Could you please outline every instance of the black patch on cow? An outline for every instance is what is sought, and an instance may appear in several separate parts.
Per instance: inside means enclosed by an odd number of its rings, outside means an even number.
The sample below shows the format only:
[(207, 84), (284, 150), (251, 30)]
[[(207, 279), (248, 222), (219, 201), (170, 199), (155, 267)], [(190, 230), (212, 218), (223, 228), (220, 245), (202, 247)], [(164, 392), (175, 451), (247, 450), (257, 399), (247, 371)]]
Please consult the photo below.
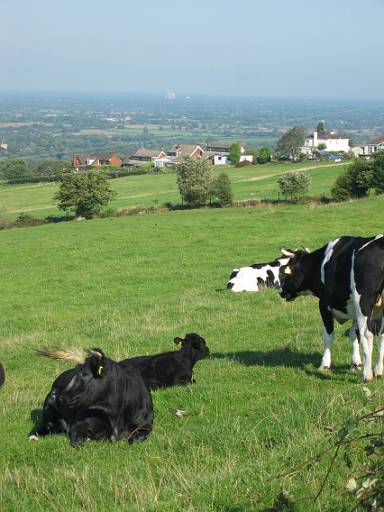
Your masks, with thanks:
[(261, 277), (257, 277), (257, 283), (259, 287), (261, 287), (266, 286), (266, 282)]
[(239, 271), (233, 271), (231, 274), (229, 279), (231, 280), (232, 279), (237, 276), (237, 275)]
[(267, 276), (266, 283), (267, 287), (274, 287), (275, 285), (275, 277), (272, 271), (270, 270), (267, 271)]

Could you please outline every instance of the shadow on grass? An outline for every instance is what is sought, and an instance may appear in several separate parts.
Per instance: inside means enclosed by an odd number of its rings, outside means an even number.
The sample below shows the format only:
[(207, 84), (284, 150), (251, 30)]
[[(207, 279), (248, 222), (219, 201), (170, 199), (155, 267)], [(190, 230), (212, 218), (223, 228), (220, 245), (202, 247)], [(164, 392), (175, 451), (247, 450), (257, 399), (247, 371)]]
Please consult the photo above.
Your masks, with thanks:
[(34, 432), (40, 425), (42, 418), (43, 414), (43, 410), (41, 409), (35, 409), (31, 411), (30, 416), (33, 423), (34, 424), (32, 430), (31, 428), (31, 432)]
[(221, 353), (211, 353), (211, 359), (227, 359), (232, 360), (246, 366), (257, 366), (276, 367), (297, 368), (303, 370), (306, 374), (314, 376), (323, 380), (334, 380), (335, 376), (354, 375), (349, 365), (333, 365), (331, 371), (320, 371), (318, 367), (321, 361), (321, 354), (317, 352), (304, 353), (294, 351), (288, 348), (282, 348), (269, 351), (249, 351)]

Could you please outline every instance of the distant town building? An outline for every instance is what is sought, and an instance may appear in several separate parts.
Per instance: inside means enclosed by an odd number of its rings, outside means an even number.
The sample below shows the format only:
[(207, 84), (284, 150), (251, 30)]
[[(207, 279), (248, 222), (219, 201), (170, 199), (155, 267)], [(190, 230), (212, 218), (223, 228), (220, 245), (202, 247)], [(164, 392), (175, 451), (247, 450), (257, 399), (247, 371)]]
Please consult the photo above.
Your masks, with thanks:
[(72, 169), (79, 170), (92, 167), (109, 166), (121, 166), (122, 161), (116, 154), (112, 153), (94, 153), (90, 154), (74, 154), (72, 157)]
[(7, 151), (8, 149), (8, 144), (3, 142), (1, 142), (0, 145), (0, 149), (3, 149), (1, 150)]
[(376, 153), (377, 151), (384, 150), (384, 135), (371, 140), (367, 142), (361, 147), (362, 151), (361, 155), (360, 156), (368, 158), (372, 156), (372, 154)]
[(150, 149), (142, 147), (137, 150), (134, 154), (125, 158), (122, 163), (122, 167), (142, 166), (155, 161), (166, 157), (166, 153), (162, 150), (156, 149)]
[(312, 152), (319, 149), (319, 145), (324, 151), (331, 152), (344, 152), (348, 153), (350, 148), (349, 145), (349, 138), (337, 133), (333, 131), (314, 131), (310, 136), (305, 139), (303, 148), (301, 146), (301, 151), (305, 154), (313, 153)]

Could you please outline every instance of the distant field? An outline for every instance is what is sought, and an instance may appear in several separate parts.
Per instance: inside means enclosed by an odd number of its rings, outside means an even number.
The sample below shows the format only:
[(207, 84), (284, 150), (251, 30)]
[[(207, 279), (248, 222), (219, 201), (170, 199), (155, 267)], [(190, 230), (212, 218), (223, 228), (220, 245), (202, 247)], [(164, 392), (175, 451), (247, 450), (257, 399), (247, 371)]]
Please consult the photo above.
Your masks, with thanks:
[[(290, 170), (306, 168), (312, 180), (310, 195), (329, 195), (329, 191), (337, 175), (345, 168), (345, 164), (339, 165), (312, 163), (307, 162), (299, 164), (276, 164), (233, 168), (215, 169), (215, 173), (226, 172), (231, 177), (235, 200), (257, 199), (278, 199), (276, 180), (276, 175)], [(168, 202), (176, 204), (180, 203), (180, 196), (177, 189), (175, 174), (162, 174), (156, 175), (132, 176), (111, 180), (111, 186), (118, 194), (110, 206), (114, 208), (120, 208), (136, 206), (153, 206)], [(0, 185), (0, 218), (15, 218), (22, 212), (37, 216), (57, 215), (61, 213), (56, 209), (53, 197), (59, 185), (46, 184)]]
[[(250, 512), (270, 510), (282, 488), (295, 498), (295, 512), (352, 510), (354, 499), (345, 493), (345, 485), (351, 474), (343, 458), (337, 460), (319, 501), (312, 503), (328, 468), (329, 458), (282, 481), (274, 477), (328, 447), (342, 423), (363, 409), (364, 395), (359, 376), (349, 370), (350, 344), (344, 335), (347, 326), (337, 326), (332, 372), (318, 372), (322, 349), (320, 318), (316, 300), (305, 296), (290, 304), (281, 300), (275, 289), (259, 293), (234, 294), (224, 287), (234, 266), (269, 260), (278, 255), (279, 247), (305, 245), (313, 249), (342, 233), (368, 235), (383, 231), (381, 196), (364, 200), (330, 205), (270, 205), (266, 207), (180, 211), (0, 231), (1, 288), (0, 313), (0, 359), (7, 371), (6, 383), (0, 391), (0, 511), (37, 511), (222, 512)], [(114, 359), (172, 349), (174, 336), (193, 331), (203, 334), (210, 348), (211, 358), (197, 363), (193, 385), (154, 392), (155, 427), (147, 441), (139, 445), (90, 442), (80, 449), (72, 449), (64, 436), (54, 436), (29, 444), (26, 437), (41, 414), (42, 402), (54, 378), (69, 365), (37, 358), (32, 349), (53, 344), (81, 347), (100, 346)], [(382, 380), (369, 383), (376, 403), (384, 403), (384, 386)], [(352, 450), (350, 463), (358, 473), (363, 452)], [(245, 169), (233, 171), (240, 180), (251, 176)], [(183, 419), (175, 416), (177, 408), (189, 412)]]

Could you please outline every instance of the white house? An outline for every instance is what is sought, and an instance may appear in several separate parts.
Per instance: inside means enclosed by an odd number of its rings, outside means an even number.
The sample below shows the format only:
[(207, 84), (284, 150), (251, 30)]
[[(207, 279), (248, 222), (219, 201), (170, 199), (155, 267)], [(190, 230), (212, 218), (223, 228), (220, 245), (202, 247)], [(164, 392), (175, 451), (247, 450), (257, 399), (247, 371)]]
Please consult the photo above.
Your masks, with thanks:
[(333, 131), (321, 131), (323, 132), (314, 131), (312, 135), (311, 135), (305, 139), (304, 146), (301, 148), (303, 153), (307, 154), (312, 152), (317, 149), (320, 144), (323, 150), (330, 152), (349, 152), (349, 138), (346, 137)]
[(384, 136), (380, 136), (376, 138), (365, 143), (362, 147), (363, 152), (360, 156), (368, 158), (373, 154), (380, 150), (384, 150)]

